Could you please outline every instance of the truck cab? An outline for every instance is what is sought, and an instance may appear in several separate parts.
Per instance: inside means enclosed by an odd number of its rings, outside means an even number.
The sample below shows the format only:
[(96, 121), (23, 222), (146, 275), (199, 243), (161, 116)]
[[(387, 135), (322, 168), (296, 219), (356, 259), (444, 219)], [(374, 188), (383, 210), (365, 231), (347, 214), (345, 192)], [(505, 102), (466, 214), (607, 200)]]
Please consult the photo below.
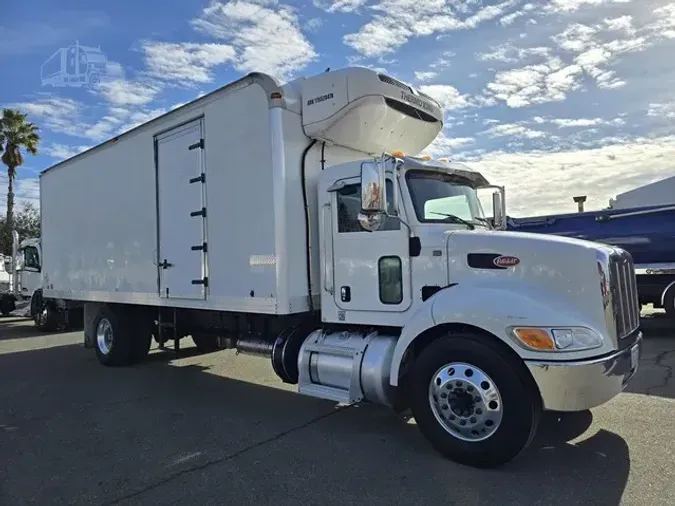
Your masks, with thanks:
[[(16, 309), (17, 303), (27, 300), (31, 300), (35, 292), (41, 285), (41, 251), (39, 238), (20, 239), (16, 231), (13, 231), (13, 253), (3, 262), (7, 277), (7, 288), (0, 291), (0, 312), (6, 316)], [(0, 282), (2, 279), (2, 273), (0, 273)]]
[[(299, 392), (352, 402), (364, 395), (395, 406), (397, 395), (403, 395), (424, 435), (444, 454), (473, 465), (493, 465), (507, 455), (516, 455), (534, 433), (538, 418), (530, 415), (544, 410), (580, 411), (604, 404), (620, 392), (637, 371), (642, 341), (634, 271), (630, 254), (620, 249), (588, 241), (504, 231), (504, 192), (499, 186), (493, 196), (493, 220), (487, 220), (476, 192), (492, 187), (483, 176), (457, 163), (409, 157), (401, 153), (337, 165), (321, 173), (318, 194), (320, 214), (321, 316), (325, 326), (338, 325), (336, 332), (323, 331), (311, 349), (316, 353), (339, 354), (330, 350), (352, 345), (343, 327), (379, 326), (381, 338), (387, 335), (382, 326), (390, 326), (390, 340), (373, 338), (370, 344), (380, 348), (378, 361), (371, 357), (368, 366), (389, 382), (368, 387), (368, 369), (360, 371), (361, 386), (354, 383), (354, 375), (342, 382), (336, 381), (337, 357), (317, 359), (315, 378), (328, 378), (318, 389), (319, 380), (301, 376)], [(312, 370), (310, 358), (299, 360)], [(508, 408), (519, 412), (507, 419)], [(508, 370), (511, 378), (499, 377)]]

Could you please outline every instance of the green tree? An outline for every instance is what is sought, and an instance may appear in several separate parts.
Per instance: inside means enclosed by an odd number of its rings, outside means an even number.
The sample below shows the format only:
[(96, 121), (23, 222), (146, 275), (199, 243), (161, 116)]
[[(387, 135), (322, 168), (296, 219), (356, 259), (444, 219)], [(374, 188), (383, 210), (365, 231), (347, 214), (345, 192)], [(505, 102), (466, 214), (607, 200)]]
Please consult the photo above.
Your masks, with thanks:
[[(26, 201), (14, 216), (14, 220), (13, 229), (17, 231), (21, 240), (29, 238), (40, 238), (40, 211), (34, 204)], [(0, 238), (0, 253), (11, 254), (12, 241), (11, 236), (7, 239), (3, 234)], [(6, 225), (6, 220), (4, 216), (0, 216), (0, 230), (4, 230)]]
[(0, 146), (1, 160), (7, 166), (8, 183), (7, 204), (4, 227), (4, 239), (11, 244), (11, 231), (14, 225), (14, 216), (13, 212), (14, 202), (14, 195), (13, 190), (16, 171), (24, 162), (22, 148), (32, 155), (37, 155), (37, 148), (40, 138), (37, 132), (39, 128), (34, 124), (27, 121), (26, 115), (17, 110), (4, 109), (0, 122)]

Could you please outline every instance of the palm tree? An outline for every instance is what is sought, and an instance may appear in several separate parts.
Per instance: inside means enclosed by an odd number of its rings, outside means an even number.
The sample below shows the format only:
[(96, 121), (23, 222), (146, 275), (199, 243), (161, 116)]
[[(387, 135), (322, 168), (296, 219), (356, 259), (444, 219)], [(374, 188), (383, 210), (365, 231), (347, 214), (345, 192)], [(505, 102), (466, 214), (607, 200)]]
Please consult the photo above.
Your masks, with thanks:
[(26, 120), (26, 115), (16, 110), (4, 109), (0, 122), (0, 150), (2, 162), (7, 166), (8, 182), (7, 205), (5, 224), (5, 238), (11, 244), (10, 238), (13, 225), (13, 216), (14, 198), (13, 187), (17, 168), (23, 164), (24, 160), (22, 152), (22, 148), (32, 155), (37, 155), (37, 148), (40, 138), (37, 132), (38, 126)]

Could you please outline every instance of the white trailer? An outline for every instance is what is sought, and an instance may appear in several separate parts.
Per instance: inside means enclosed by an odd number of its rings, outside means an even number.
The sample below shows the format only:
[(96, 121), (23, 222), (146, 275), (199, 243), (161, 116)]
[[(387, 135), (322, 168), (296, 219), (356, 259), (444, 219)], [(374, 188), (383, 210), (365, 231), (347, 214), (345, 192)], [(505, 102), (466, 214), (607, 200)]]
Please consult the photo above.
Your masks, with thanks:
[(40, 176), (44, 297), (85, 303), (85, 343), (104, 365), (131, 365), (147, 356), (152, 336), (161, 344), (190, 336), (200, 350), (233, 348), (266, 356), (283, 382), (297, 384), (299, 393), (345, 403), (368, 401), (411, 411), (421, 431), (444, 456), (473, 466), (497, 466), (514, 458), (532, 441), (542, 410), (582, 411), (604, 403), (620, 393), (637, 369), (642, 339), (631, 257), (618, 248), (559, 237), (503, 232), (504, 191), (494, 191), (494, 220), (486, 220), (476, 190), (491, 187), (484, 177), (460, 164), (411, 156), (423, 150), (444, 126), (440, 104), (404, 83), (367, 68), (347, 68), (282, 84), (266, 74), (254, 73), (44, 171)]

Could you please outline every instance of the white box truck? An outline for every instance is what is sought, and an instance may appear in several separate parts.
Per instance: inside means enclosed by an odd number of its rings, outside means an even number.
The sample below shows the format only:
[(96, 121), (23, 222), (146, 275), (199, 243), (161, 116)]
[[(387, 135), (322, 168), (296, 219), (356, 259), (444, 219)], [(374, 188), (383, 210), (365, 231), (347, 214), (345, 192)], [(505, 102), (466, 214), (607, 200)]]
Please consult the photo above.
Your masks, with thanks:
[(282, 381), (296, 385), (299, 393), (345, 403), (365, 401), (411, 411), (421, 431), (438, 451), (455, 461), (479, 467), (498, 466), (516, 457), (531, 441), (543, 410), (581, 411), (603, 404), (620, 393), (637, 369), (642, 340), (631, 256), (620, 249), (580, 240), (503, 231), (504, 197), (500, 188), (493, 193), (494, 218), (486, 219), (476, 191), (491, 187), (484, 177), (460, 164), (417, 156), (443, 128), (443, 111), (437, 102), (407, 84), (368, 68), (339, 69), (282, 84), (266, 74), (254, 73), (44, 171), (40, 176), (44, 298), (84, 303), (84, 345), (93, 348), (101, 364), (118, 366), (136, 363), (147, 355), (152, 336), (162, 345), (189, 337), (204, 351), (228, 348), (265, 355)]

